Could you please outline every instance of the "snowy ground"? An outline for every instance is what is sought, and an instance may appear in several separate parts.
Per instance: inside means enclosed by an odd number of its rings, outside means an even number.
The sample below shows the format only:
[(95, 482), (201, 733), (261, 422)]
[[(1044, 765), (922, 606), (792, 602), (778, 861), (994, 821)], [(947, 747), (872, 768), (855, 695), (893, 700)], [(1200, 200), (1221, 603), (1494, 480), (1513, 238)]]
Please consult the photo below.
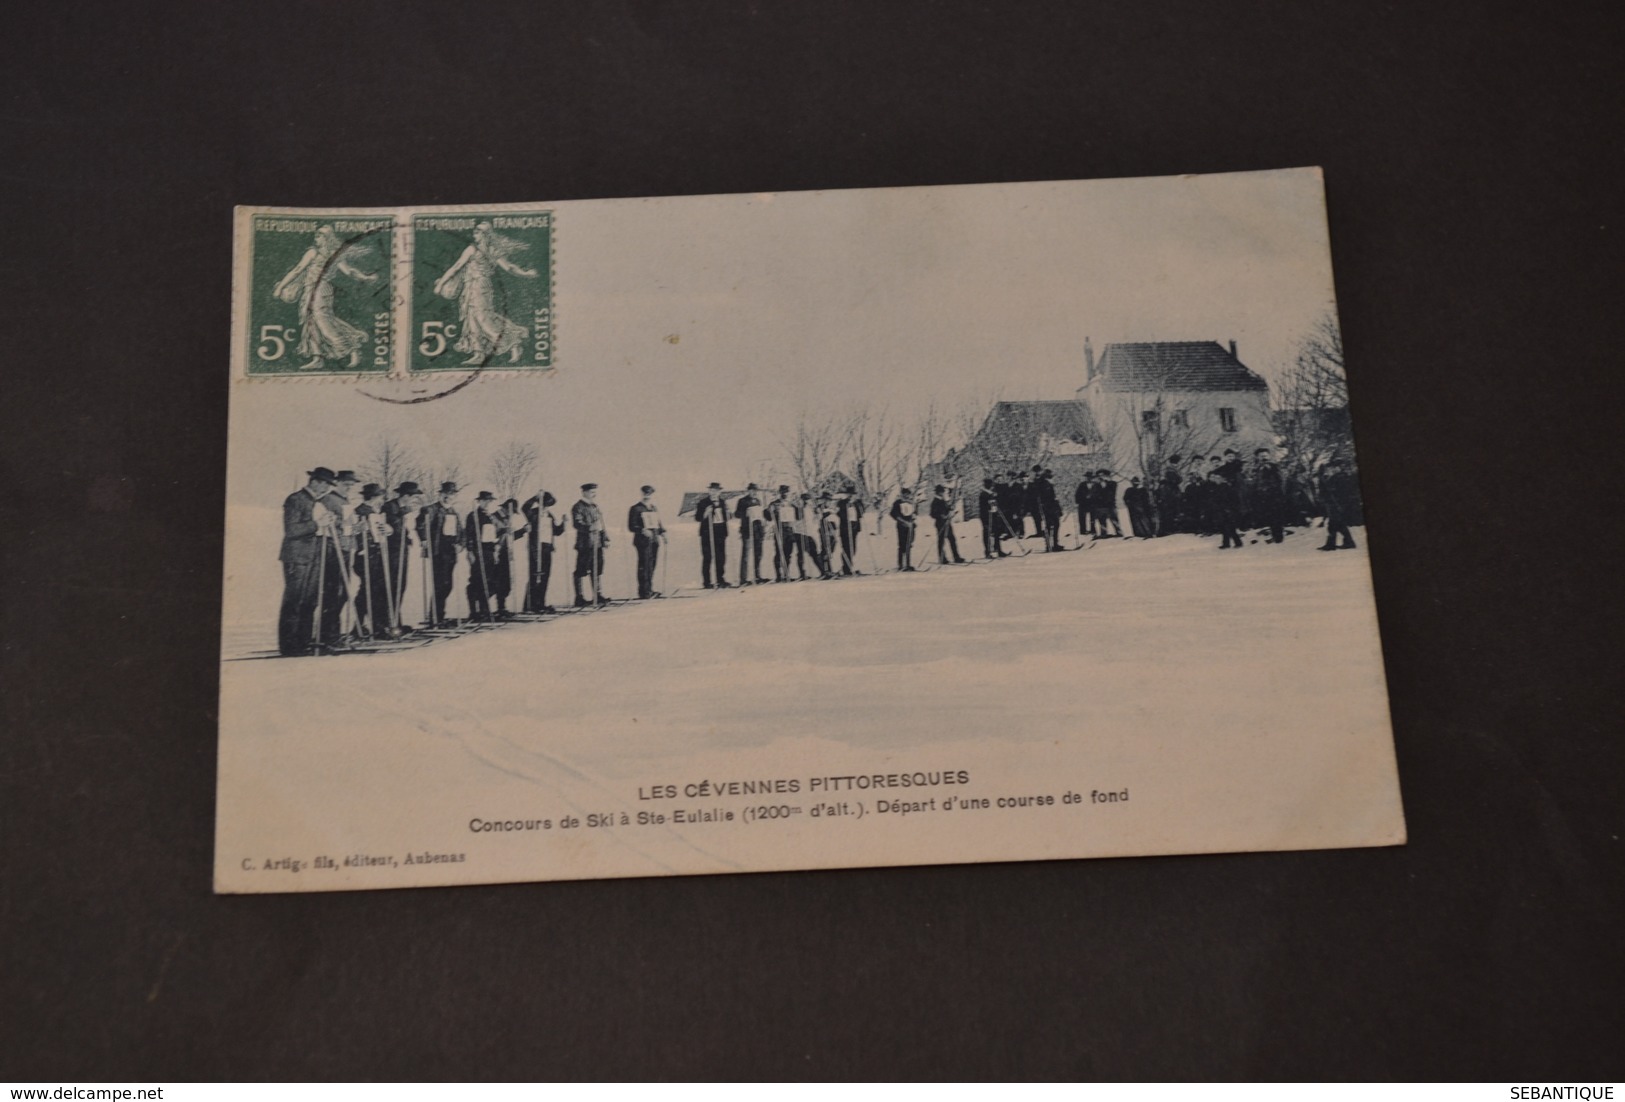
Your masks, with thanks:
[[(692, 524), (675, 531), (672, 573), (694, 596), (499, 628), (405, 653), (223, 663), (218, 879), (229, 890), (253, 891), (939, 861), (1377, 844), (1403, 836), (1366, 552), (1318, 553), (1319, 530), (1223, 553), (1196, 537), (1104, 541), (1085, 551), (902, 574), (699, 592)], [(564, 817), (712, 808), (741, 814), (764, 801), (682, 796), (697, 781), (797, 778), (799, 792), (770, 800), (803, 808), (787, 822), (558, 829)], [(972, 783), (948, 789), (820, 793), (808, 790), (814, 776), (962, 769)], [(272, 857), (462, 852), (459, 864), (293, 873), (258, 871)], [(1036, 810), (946, 812), (944, 795), (990, 797), (1053, 794), (1057, 805)], [(471, 819), (547, 818), (549, 829), (497, 835), (469, 831)], [(228, 624), (226, 652), (264, 645), (267, 622)], [(863, 818), (811, 819), (818, 801), (863, 801)], [(880, 814), (878, 799), (939, 800), (926, 814)], [(1132, 793), (1126, 804), (1093, 805), (1093, 790)], [(642, 799), (664, 783), (677, 786), (677, 799)], [(1082, 807), (1060, 804), (1066, 791), (1082, 793)], [(884, 566), (887, 540), (873, 544)]]

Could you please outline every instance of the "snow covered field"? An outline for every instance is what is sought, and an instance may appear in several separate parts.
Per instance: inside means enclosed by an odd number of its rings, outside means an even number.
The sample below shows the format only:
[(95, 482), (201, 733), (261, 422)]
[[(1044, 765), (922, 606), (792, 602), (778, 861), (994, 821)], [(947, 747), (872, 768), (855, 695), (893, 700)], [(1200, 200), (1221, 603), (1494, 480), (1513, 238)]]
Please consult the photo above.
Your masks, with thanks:
[[(505, 627), (390, 655), (223, 662), (217, 881), (224, 890), (253, 891), (945, 861), (1379, 844), (1403, 838), (1366, 551), (1317, 552), (1320, 530), (1224, 553), (1197, 537), (1103, 541), (1088, 550), (922, 572), (700, 592), (692, 524), (676, 524), (671, 578), (694, 595)], [(786, 821), (671, 823), (674, 808), (743, 814), (763, 799), (686, 796), (700, 781), (796, 779), (797, 791), (767, 801), (800, 808)], [(813, 777), (968, 770), (969, 784), (913, 790), (813, 790)], [(308, 868), (314, 856), (462, 854), (463, 860), (428, 867)], [(945, 810), (945, 796), (997, 798), (1049, 793), (1056, 803), (1022, 810)], [(552, 824), (525, 832), (478, 832), (470, 820), (532, 819)], [(227, 637), (263, 646), (265, 625), (237, 622)], [(880, 808), (896, 798), (938, 802), (906, 817)], [(563, 819), (608, 814), (610, 827), (560, 828)], [(307, 862), (305, 872), (263, 868), (283, 855)], [(637, 813), (667, 813), (667, 822), (637, 826)], [(1090, 793), (1128, 792), (1123, 802), (1096, 803)], [(556, 604), (565, 604), (568, 573), (555, 577)], [(881, 566), (890, 558), (890, 538), (873, 542)], [(611, 577), (610, 593), (627, 595), (631, 580)]]

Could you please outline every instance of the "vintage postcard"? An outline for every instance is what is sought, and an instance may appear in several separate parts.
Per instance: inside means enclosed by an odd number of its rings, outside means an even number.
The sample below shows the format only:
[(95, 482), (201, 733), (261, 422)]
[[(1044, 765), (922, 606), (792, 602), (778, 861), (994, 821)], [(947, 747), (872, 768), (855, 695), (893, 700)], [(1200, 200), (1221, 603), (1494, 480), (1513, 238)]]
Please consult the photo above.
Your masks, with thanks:
[(389, 209), (236, 211), (215, 885), (218, 892), (286, 892), (699, 873), (1392, 845), (1405, 837), (1346, 391), (1360, 369), (1342, 359), (1320, 170), (1309, 168), (1211, 176)]

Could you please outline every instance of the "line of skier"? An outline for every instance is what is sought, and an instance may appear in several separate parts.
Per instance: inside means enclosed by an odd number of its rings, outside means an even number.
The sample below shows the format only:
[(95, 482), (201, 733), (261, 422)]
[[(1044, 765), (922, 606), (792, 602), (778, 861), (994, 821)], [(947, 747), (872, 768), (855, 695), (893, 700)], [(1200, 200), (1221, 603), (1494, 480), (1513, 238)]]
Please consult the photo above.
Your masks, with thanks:
[[(361, 484), (354, 471), (318, 467), (307, 472), (307, 484), (284, 499), (281, 553), (285, 581), (277, 641), (282, 655), (337, 652), (363, 642), (456, 628), (446, 611), (459, 565), (466, 560), (468, 621), (482, 623), (559, 611), (547, 600), (559, 539), (573, 530), (574, 609), (611, 604), (603, 585), (608, 532), (594, 483), (583, 484), (577, 502), (563, 511), (553, 494), (541, 489), (523, 501), (482, 491), (465, 513), (458, 503), (462, 490), (455, 482), (443, 482), (433, 496), (410, 480), (389, 491), (378, 483)], [(936, 483), (929, 503), (917, 502), (912, 488), (903, 487), (887, 509), (879, 496), (866, 502), (854, 483), (815, 493), (781, 485), (770, 495), (753, 482), (742, 492), (727, 492), (715, 481), (691, 503), (700, 541), (702, 586), (706, 589), (860, 575), (860, 548), (869, 574), (882, 572), (874, 548), (861, 537), (878, 537), (881, 515), (894, 522), (897, 572), (914, 572), (930, 559), (916, 550), (919, 527), (929, 520), (938, 565), (964, 564), (953, 522), (962, 510), (979, 522), (982, 562), (1027, 553), (1032, 539), (1047, 553), (1081, 549), (1090, 541), (1120, 537), (1119, 484), (1106, 469), (1086, 471), (1072, 495), (1077, 521), (1074, 547), (1061, 540), (1063, 509), (1052, 471), (1042, 466), (984, 479), (974, 499), (964, 500), (958, 483)], [(1121, 498), (1134, 537), (1149, 538), (1181, 532), (1223, 536), (1222, 549), (1242, 546), (1241, 530), (1256, 528), (1265, 542), (1282, 542), (1288, 525), (1303, 525), (1311, 512), (1326, 517), (1326, 551), (1354, 547), (1349, 525), (1360, 523), (1357, 484), (1346, 464), (1334, 459), (1320, 472), (1308, 497), (1262, 447), (1245, 466), (1233, 450), (1204, 460), (1172, 457), (1155, 487), (1133, 478)], [(648, 484), (626, 515), (636, 559), (637, 598), (659, 598), (656, 576), (669, 535)], [(409, 626), (402, 613), (412, 559), (420, 560), (423, 620)], [(728, 582), (730, 534), (738, 540), (736, 583)], [(876, 519), (875, 532), (865, 532), (866, 516)]]

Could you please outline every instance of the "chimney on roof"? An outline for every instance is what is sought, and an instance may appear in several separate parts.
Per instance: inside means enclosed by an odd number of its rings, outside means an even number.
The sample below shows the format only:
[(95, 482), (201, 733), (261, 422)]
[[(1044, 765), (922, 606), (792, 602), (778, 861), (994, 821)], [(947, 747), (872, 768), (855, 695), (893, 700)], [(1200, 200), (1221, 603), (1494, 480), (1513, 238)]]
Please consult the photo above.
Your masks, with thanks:
[(1095, 369), (1095, 360), (1092, 345), (1090, 338), (1086, 336), (1085, 341), (1086, 375), (1086, 383), (1093, 380)]
[(1237, 355), (1237, 343), (1235, 339), (1229, 339), (1229, 353), (1233, 359), (1239, 359)]

